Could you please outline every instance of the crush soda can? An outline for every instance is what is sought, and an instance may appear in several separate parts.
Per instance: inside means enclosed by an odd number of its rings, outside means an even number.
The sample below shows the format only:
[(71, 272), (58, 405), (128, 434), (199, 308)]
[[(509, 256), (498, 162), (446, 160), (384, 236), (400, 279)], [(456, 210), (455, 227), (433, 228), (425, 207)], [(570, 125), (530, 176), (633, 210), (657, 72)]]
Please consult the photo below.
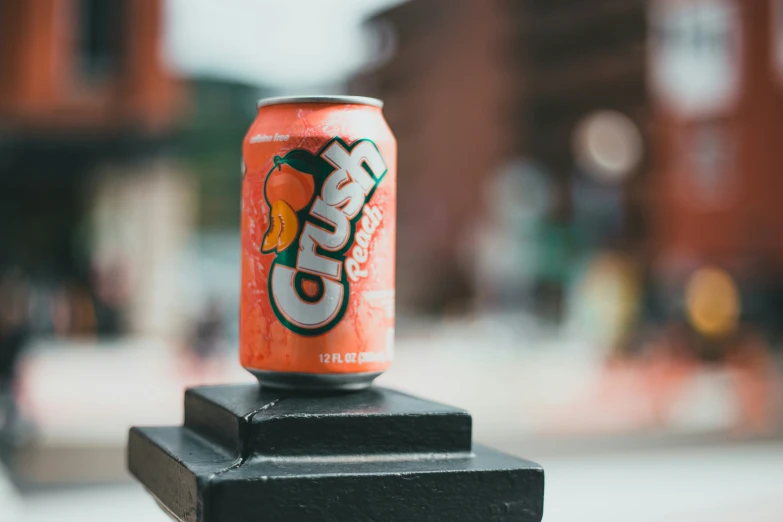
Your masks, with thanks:
[(266, 98), (258, 103), (258, 113), (243, 142), (242, 225), (241, 237), (242, 267), (240, 322), (240, 357), (242, 365), (267, 386), (298, 389), (361, 389), (390, 366), (393, 357), (394, 327), (396, 191), (396, 141), (383, 116), (381, 100), (348, 96)]

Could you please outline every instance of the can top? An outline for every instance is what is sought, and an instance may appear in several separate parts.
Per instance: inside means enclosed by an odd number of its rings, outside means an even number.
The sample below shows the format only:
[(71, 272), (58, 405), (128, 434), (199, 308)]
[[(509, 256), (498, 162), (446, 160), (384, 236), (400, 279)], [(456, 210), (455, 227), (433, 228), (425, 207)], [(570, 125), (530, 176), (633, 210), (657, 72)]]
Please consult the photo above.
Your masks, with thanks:
[(337, 95), (306, 95), (304, 96), (287, 96), (264, 98), (257, 101), (257, 109), (266, 106), (284, 104), (311, 103), (351, 104), (365, 105), (382, 108), (384, 102), (376, 98), (361, 96)]

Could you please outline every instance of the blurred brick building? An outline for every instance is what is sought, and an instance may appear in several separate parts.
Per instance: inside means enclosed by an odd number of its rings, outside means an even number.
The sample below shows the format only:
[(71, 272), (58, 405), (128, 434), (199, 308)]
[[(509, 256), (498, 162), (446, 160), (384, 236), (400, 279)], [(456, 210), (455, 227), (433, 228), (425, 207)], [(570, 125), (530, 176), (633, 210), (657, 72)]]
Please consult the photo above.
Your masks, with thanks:
[(438, 309), (446, 302), (467, 297), (471, 293), (462, 257), (468, 237), (468, 227), (481, 212), (483, 184), (485, 177), (499, 168), (512, 150), (514, 139), (510, 114), (513, 108), (512, 95), (514, 69), (509, 67), (509, 51), (512, 36), (504, 1), (426, 0), (409, 2), (379, 16), (372, 22), (380, 27), (381, 34), (392, 34), (397, 47), (390, 61), (358, 78), (352, 88), (353, 92), (379, 96), (386, 102), (384, 112), (399, 141), (398, 194), (398, 270), (397, 299), (402, 309), (413, 304), (426, 309)]
[[(0, 243), (0, 273), (17, 266), (35, 286), (52, 295), (64, 312), (47, 327), (59, 334), (88, 334), (102, 329), (117, 330), (117, 321), (107, 319), (110, 309), (125, 309), (130, 329), (149, 331), (161, 326), (155, 316), (165, 312), (165, 302), (156, 289), (165, 288), (167, 282), (159, 271), (180, 245), (186, 224), (180, 179), (166, 155), (183, 91), (179, 83), (170, 76), (162, 60), (163, 0), (1, 0), (0, 5)], [(129, 237), (143, 238), (139, 241), (124, 241)]]
[(163, 13), (161, 0), (120, 1), (106, 2), (98, 0), (3, 0), (0, 4), (0, 112), (5, 129), (10, 126), (44, 136), (73, 135), (75, 130), (84, 133), (92, 131), (96, 135), (129, 137), (164, 131), (171, 125), (179, 95), (178, 86), (167, 73), (161, 60), (160, 46), (163, 27)]
[[(473, 296), (467, 256), (472, 225), (486, 209), (486, 187), (488, 180), (513, 157), (526, 157), (544, 168), (556, 191), (548, 218), (554, 230), (572, 218), (570, 190), (575, 171), (572, 143), (575, 125), (585, 116), (601, 108), (623, 112), (644, 129), (647, 117), (645, 74), (645, 2), (641, 0), (560, 1), (542, 0), (484, 0), (412, 0), (376, 17), (372, 22), (392, 57), (361, 75), (353, 84), (353, 92), (384, 98), (386, 115), (399, 140), (400, 160), (399, 167), (398, 302), (404, 307), (417, 304), (434, 311), (449, 302)], [(639, 234), (642, 202), (639, 176), (632, 176), (620, 190), (629, 193), (621, 241)], [(561, 282), (552, 281), (544, 291), (562, 301)]]
[(781, 141), (783, 134), (783, 3), (778, 0), (655, 0), (650, 3), (652, 32), (650, 62), (652, 73), (655, 153), (652, 166), (654, 203), (651, 208), (653, 250), (660, 255), (654, 260), (653, 273), (661, 292), (660, 305), (667, 317), (683, 316), (683, 290), (693, 272), (710, 265), (726, 272), (740, 287), (742, 321), (764, 324), (764, 331), (782, 333), (779, 317), (783, 294), (783, 213), (779, 199), (783, 189)]

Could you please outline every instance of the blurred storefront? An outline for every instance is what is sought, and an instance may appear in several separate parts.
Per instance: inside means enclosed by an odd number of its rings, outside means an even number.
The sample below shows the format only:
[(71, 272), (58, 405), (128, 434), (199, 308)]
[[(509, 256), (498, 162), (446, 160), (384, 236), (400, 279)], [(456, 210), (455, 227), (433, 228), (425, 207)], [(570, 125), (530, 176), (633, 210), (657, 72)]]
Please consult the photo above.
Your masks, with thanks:
[(697, 268), (718, 265), (740, 286), (742, 319), (761, 325), (766, 334), (778, 334), (775, 310), (780, 303), (780, 224), (777, 140), (783, 120), (775, 115), (782, 109), (780, 1), (711, 0), (488, 2), (420, 0), (401, 5), (375, 17), (369, 24), (389, 49), (351, 84), (355, 93), (376, 95), (387, 100), (386, 113), (401, 142), (399, 300), (401, 307), (427, 311), (505, 308), (516, 305), (557, 323), (577, 323), (580, 310), (601, 305), (581, 290), (585, 278), (599, 270), (635, 298), (622, 313), (628, 317), (622, 351), (638, 349), (644, 325), (687, 320), (684, 287)]
[[(541, 444), (549, 451), (593, 454), (567, 495), (615, 492), (610, 480), (582, 491), (607, 453), (667, 444), (717, 445), (706, 458), (689, 461), (673, 453), (671, 463), (693, 462), (693, 470), (734, 469), (719, 456), (739, 434), (751, 449), (759, 437), (773, 437), (769, 452), (778, 447), (783, 408), (779, 320), (783, 299), (783, 216), (778, 145), (783, 128), (783, 0), (286, 0), (0, 0), (0, 455), (16, 483), (107, 482), (127, 479), (123, 454), (129, 424), (169, 424), (181, 417), (184, 386), (253, 379), (236, 362), (239, 286), (240, 144), (260, 96), (350, 92), (380, 97), (399, 145), (396, 362), (378, 382), (472, 410), (478, 439), (517, 452)], [(632, 461), (615, 453), (610, 473), (619, 477)], [(764, 450), (757, 459), (767, 477), (775, 474)], [(706, 499), (716, 481), (705, 480), (700, 490)]]
[[(378, 15), (369, 24), (387, 48), (352, 84), (354, 93), (376, 95), (387, 100), (385, 111), (400, 140), (400, 241), (398, 269), (400, 311), (467, 317), (490, 327), (476, 343), (498, 344), (505, 334), (520, 351), (547, 344), (565, 358), (583, 354), (600, 367), (593, 399), (606, 411), (628, 407), (621, 397), (645, 397), (650, 409), (633, 422), (661, 427), (698, 417), (700, 392), (727, 413), (721, 423), (761, 433), (778, 423), (781, 386), (772, 348), (779, 343), (780, 271), (780, 219), (777, 140), (781, 132), (781, 72), (783, 8), (778, 0), (746, 0), (456, 1), (416, 0)], [(617, 416), (636, 415), (643, 409), (638, 403)]]

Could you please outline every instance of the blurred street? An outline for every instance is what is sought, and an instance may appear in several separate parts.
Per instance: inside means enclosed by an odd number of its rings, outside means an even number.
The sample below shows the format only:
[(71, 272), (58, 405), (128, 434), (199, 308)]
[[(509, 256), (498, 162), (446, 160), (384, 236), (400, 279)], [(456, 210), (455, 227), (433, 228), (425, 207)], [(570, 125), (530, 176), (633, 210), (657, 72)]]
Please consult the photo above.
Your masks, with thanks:
[[(475, 433), (480, 441), (511, 448), (520, 440), (562, 441), (563, 447), (578, 446), (580, 440), (611, 438), (638, 440), (643, 447), (649, 440), (696, 436), (733, 438), (773, 436), (781, 432), (781, 416), (777, 406), (783, 399), (783, 387), (774, 379), (769, 384), (769, 412), (760, 417), (743, 402), (746, 383), (729, 368), (707, 364), (669, 364), (660, 369), (644, 364), (609, 364), (593, 355), (594, 347), (583, 338), (532, 328), (521, 331), (522, 317), (505, 315), (468, 320), (425, 323), (401, 320), (402, 332), (397, 339), (395, 365), (378, 379), (379, 384), (464, 408), (473, 413)], [(123, 448), (129, 425), (174, 424), (182, 420), (182, 390), (190, 386), (235, 382), (253, 382), (253, 378), (236, 363), (236, 355), (229, 352), (205, 360), (181, 356), (176, 346), (146, 338), (126, 338), (103, 345), (73, 342), (67, 348), (58, 341), (39, 341), (22, 362), (19, 388), (21, 413), (34, 428), (30, 435), (36, 444), (55, 447), (93, 443), (99, 446)]]
[[(270, 349), (248, 365), (285, 359), (281, 339), (357, 345), (351, 356), (396, 356), (377, 383), (471, 411), (475, 441), (539, 462), (546, 469), (546, 522), (781, 522), (783, 518), (783, 180), (783, 0), (232, 0), (0, 0), (0, 522), (162, 521), (166, 517), (126, 469), (129, 427), (181, 424), (186, 387), (255, 381), (239, 364), (239, 347), (257, 350), (240, 328), (240, 299), (256, 290), (244, 305), (267, 330), (243, 318), (242, 327)], [(349, 304), (303, 335), (266, 312), (270, 255), (304, 251), (298, 240), (310, 200), (333, 164), (280, 164), (295, 148), (286, 129), (258, 135), (277, 148), (259, 152), (255, 169), (242, 148), (263, 97), (337, 94), (379, 98), (396, 149), (394, 190), (363, 193), (395, 210), (394, 232), (380, 240), (365, 228), (364, 254), (386, 275), (375, 301), (384, 316), (366, 314), (376, 341), (353, 330), (344, 337), (328, 337)], [(240, 231), (251, 207), (259, 212), (252, 232), (272, 239), (269, 247), (248, 243)], [(305, 270), (296, 284), (316, 304), (325, 284)], [(334, 254), (337, 267), (348, 252), (312, 246), (314, 257)], [(266, 193), (273, 166), (280, 167), (274, 204)], [(355, 280), (346, 295), (370, 311)], [(249, 263), (258, 282), (240, 285), (243, 263)], [(330, 122), (326, 139), (343, 139)], [(296, 206), (284, 199), (299, 189)]]
[[(588, 358), (589, 346), (573, 338), (543, 340), (546, 332), (532, 330), (522, 337), (509, 328), (507, 317), (465, 323), (422, 324), (410, 321), (397, 344), (397, 364), (379, 383), (466, 408), (473, 413), (475, 440), (541, 463), (547, 472), (546, 521), (678, 521), (703, 520), (733, 522), (754, 512), (753, 521), (778, 521), (783, 508), (779, 492), (783, 490), (783, 438), (778, 428), (755, 434), (740, 431), (742, 413), (729, 379), (717, 369), (696, 370), (667, 416), (655, 416), (650, 393), (640, 393), (629, 387), (640, 379), (627, 377), (627, 370), (607, 370), (601, 362)], [(176, 424), (182, 420), (181, 389), (194, 384), (252, 381), (229, 357), (201, 364), (167, 356), (166, 348), (141, 339), (144, 350), (126, 341), (98, 354), (83, 346), (63, 352), (41, 344), (24, 364), (23, 403), (36, 415), (31, 447), (15, 456), (16, 470), (23, 494), (18, 500), (26, 521), (50, 520), (100, 521), (110, 514), (115, 521), (166, 520), (152, 500), (138, 485), (131, 485), (124, 469), (124, 445), (128, 425)], [(58, 488), (60, 483), (105, 484), (98, 489)], [(529, 346), (519, 346), (518, 338), (538, 339)], [(82, 386), (87, 375), (106, 375)], [(483, 357), (490, 343), (493, 357)], [(616, 390), (607, 397), (604, 387)], [(449, 372), (436, 371), (447, 364)], [(82, 508), (89, 501), (89, 514)]]

